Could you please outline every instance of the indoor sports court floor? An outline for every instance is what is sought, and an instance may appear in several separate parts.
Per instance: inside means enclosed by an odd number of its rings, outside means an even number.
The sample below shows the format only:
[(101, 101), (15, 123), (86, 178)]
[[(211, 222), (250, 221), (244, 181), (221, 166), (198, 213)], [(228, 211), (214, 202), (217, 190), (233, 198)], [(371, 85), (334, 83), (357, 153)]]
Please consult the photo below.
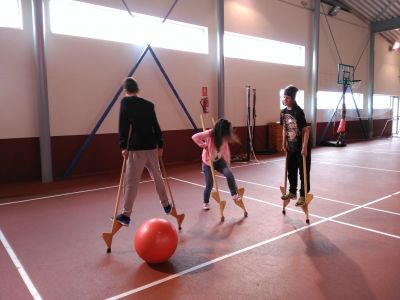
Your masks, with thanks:
[(45, 185), (25, 184), (3, 186), (0, 201), (0, 299), (237, 299), (400, 299), (400, 139), (394, 138), (355, 143), (343, 148), (316, 148), (312, 152), (311, 190), (315, 198), (310, 205), (310, 225), (306, 225), (304, 213), (292, 203), (288, 206), (286, 215), (282, 215), (279, 186), (283, 184), (284, 156), (259, 156), (260, 162), (236, 163), (232, 167), (239, 186), (245, 187), (245, 203), (250, 216), (244, 220), (241, 209), (231, 203), (225, 179), (219, 177), (220, 188), (227, 203), (224, 223), (220, 223), (218, 206), (212, 201), (210, 211), (202, 211), (203, 180), (199, 163), (182, 166), (166, 167), (178, 212), (186, 214), (177, 250), (169, 262), (159, 265), (150, 265), (142, 261), (133, 250), (133, 237), (137, 228), (146, 220), (155, 217), (165, 218), (176, 224), (173, 218), (164, 214), (157, 198), (153, 184), (147, 176), (143, 178), (134, 210), (132, 226), (119, 230), (113, 241), (112, 253), (108, 254), (100, 233), (109, 231), (117, 192), (118, 174), (75, 179)]

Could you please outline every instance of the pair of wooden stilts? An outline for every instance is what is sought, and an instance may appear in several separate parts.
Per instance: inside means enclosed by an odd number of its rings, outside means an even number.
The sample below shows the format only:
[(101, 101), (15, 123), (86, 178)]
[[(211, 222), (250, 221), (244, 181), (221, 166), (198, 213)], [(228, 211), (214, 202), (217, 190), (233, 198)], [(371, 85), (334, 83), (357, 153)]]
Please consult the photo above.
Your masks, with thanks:
[[(111, 253), (111, 248), (113, 236), (117, 233), (122, 226), (116, 219), (121, 195), (122, 188), (124, 180), (126, 168), (126, 162), (128, 158), (124, 157), (122, 167), (116, 201), (114, 211), (114, 215), (111, 230), (111, 232), (106, 232), (102, 234), (102, 237), (105, 242), (107, 246), (107, 253)], [(176, 206), (169, 183), (166, 172), (165, 166), (163, 162), (162, 158), (159, 158), (162, 174), (165, 184), (166, 184), (173, 207), (170, 213), (176, 220), (178, 225), (178, 229), (181, 230), (181, 225), (185, 217), (185, 214), (178, 214), (177, 211)], [(130, 126), (129, 131), (128, 138), (129, 142), (132, 132), (132, 126)], [(127, 142), (127, 150), (129, 144)]]
[[(215, 190), (211, 194), (212, 198), (219, 204), (220, 214), (220, 219), (223, 223), (225, 219), (224, 214), (224, 210), (226, 205), (226, 201), (221, 198), (219, 191), (218, 182), (215, 175), (215, 171), (213, 161), (210, 153), (209, 152), (210, 162), (210, 166)], [(243, 202), (243, 196), (245, 191), (244, 188), (237, 188), (237, 194), (239, 195), (238, 199), (234, 200), (234, 203), (242, 209), (244, 214), (244, 218), (248, 216), (248, 213)], [(203, 130), (204, 132), (206, 129), (204, 123), (203, 115), (200, 116)], [(213, 125), (215, 125), (215, 123), (213, 119), (212, 120)]]
[[(308, 194), (307, 184), (308, 180), (307, 175), (306, 156), (302, 156), (303, 170), (303, 178), (305, 197), (305, 204), (301, 207), (306, 217), (306, 223), (310, 225), (309, 215), (309, 211), (308, 206), (313, 199), (313, 194)], [(280, 186), (280, 190), (283, 196), (287, 193), (287, 175), (288, 165), (287, 152), (286, 154), (285, 170), (284, 177), (284, 186)], [(288, 200), (283, 200), (283, 206), (282, 213), (286, 215), (286, 207), (289, 203), (291, 199), (286, 199)]]

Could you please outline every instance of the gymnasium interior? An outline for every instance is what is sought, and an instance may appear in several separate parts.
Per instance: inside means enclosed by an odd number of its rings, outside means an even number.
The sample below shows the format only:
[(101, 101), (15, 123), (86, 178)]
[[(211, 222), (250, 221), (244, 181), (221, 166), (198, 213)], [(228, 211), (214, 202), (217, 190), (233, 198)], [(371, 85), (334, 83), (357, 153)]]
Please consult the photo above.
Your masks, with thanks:
[[(360, 299), (383, 300), (400, 299), (400, 0), (0, 0), (0, 299), (297, 299)], [(127, 159), (122, 156), (120, 131), (121, 101), (126, 95), (125, 78), (134, 78), (139, 85), (139, 96), (153, 103), (157, 120), (162, 131), (163, 145), (158, 167), (173, 211), (168, 213), (161, 205), (154, 177), (145, 169), (140, 179), (129, 226), (117, 223), (127, 185)], [(293, 98), (305, 116), (312, 150), (309, 175), (299, 172), (298, 190), (305, 179), (310, 185), (304, 206), (296, 206), (296, 199), (286, 202), (281, 199), (289, 188), (287, 155), (283, 148), (286, 131), (282, 120), (287, 86), (296, 86)], [(221, 119), (229, 120), (235, 139), (229, 144), (231, 159), (228, 166), (234, 176), (241, 203), (234, 201), (226, 177), (211, 166), (213, 188), (208, 208), (204, 208), (204, 150), (191, 137), (208, 129), (215, 134), (215, 123)], [(146, 230), (156, 230), (155, 221), (169, 227), (169, 235), (157, 230), (159, 244), (153, 244), (142, 254)], [(166, 256), (157, 261), (146, 258), (150, 252)]]

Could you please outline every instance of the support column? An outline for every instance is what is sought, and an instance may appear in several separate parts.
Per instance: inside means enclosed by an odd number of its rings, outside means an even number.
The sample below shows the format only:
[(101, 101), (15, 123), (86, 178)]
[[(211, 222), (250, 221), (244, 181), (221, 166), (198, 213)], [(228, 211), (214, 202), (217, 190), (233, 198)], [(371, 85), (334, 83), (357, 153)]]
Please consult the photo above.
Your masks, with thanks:
[(51, 140), (50, 129), (48, 102), (47, 75), (45, 57), (44, 26), (44, 2), (41, 0), (31, 0), (32, 8), (33, 36), (33, 47), (36, 72), (38, 106), (40, 149), (41, 163), (41, 170), (42, 182), (53, 182), (52, 167)]
[(310, 86), (310, 95), (311, 93), (310, 102), (311, 130), (312, 138), (312, 144), (314, 148), (316, 146), (317, 124), (317, 99), (316, 99), (318, 87), (318, 66), (319, 42), (320, 20), (320, 10), (321, 0), (315, 0), (314, 15), (313, 21), (312, 36), (312, 57), (311, 61)]
[(374, 63), (375, 33), (371, 28), (370, 31), (370, 53), (369, 57), (368, 74), (368, 80), (367, 101), (368, 123), (368, 138), (372, 138), (373, 136), (373, 104), (374, 82)]
[(224, 117), (224, 96), (225, 96), (224, 92), (225, 88), (224, 75), (224, 46), (223, 42), (224, 34), (224, 0), (217, 0), (217, 48), (217, 85), (218, 103), (217, 112), (218, 118)]

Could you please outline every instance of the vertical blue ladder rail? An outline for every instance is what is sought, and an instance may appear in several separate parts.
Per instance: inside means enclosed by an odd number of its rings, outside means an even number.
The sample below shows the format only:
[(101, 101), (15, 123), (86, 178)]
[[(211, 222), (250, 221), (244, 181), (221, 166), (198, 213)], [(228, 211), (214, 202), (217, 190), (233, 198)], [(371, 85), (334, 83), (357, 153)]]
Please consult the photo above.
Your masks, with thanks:
[[(89, 135), (85, 140), (79, 151), (70, 164), (68, 168), (64, 174), (62, 178), (67, 179), (70, 175), (76, 166), (78, 162), (83, 155), (90, 143), (94, 137), (97, 131), (109, 113), (115, 103), (119, 97), (123, 90), (122, 84), (117, 91), (111, 102), (106, 109), (93, 129)], [(143, 52), (140, 57), (138, 61), (130, 71), (127, 77), (131, 77), (135, 72), (139, 66), (146, 54), (150, 48), (150, 45), (148, 45)]]
[(150, 52), (154, 59), (157, 65), (162, 73), (168, 84), (182, 108), (196, 132), (198, 132), (198, 129), (190, 114), (186, 108), (184, 104), (176, 90), (168, 76), (164, 69), (153, 50), (149, 44), (148, 48), (149, 47)]

